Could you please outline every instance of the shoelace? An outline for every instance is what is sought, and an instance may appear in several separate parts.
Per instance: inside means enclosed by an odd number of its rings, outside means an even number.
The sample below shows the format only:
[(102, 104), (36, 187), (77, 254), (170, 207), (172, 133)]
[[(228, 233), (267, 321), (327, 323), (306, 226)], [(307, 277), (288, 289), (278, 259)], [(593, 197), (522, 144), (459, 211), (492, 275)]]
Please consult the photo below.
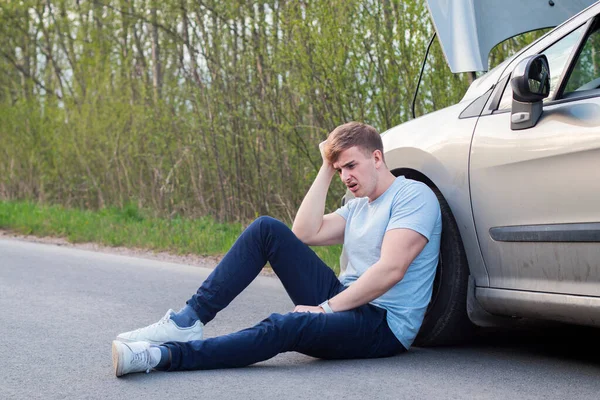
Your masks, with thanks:
[(146, 373), (150, 373), (151, 369), (152, 369), (151, 364), (151, 357), (150, 353), (148, 349), (145, 349), (139, 352), (135, 352), (128, 346), (132, 352), (133, 353), (131, 363), (133, 365), (138, 365), (145, 366), (146, 368)]

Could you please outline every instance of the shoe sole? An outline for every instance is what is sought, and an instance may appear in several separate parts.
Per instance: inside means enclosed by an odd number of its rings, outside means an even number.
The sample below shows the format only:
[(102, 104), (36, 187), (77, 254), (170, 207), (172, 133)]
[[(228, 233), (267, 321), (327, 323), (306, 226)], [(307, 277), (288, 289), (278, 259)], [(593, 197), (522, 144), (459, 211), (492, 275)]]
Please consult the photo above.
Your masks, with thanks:
[(188, 342), (192, 341), (203, 340), (203, 334), (200, 334), (199, 337), (193, 338), (195, 337), (184, 339), (169, 339), (161, 341), (156, 341), (146, 338), (141, 338), (131, 339), (123, 337), (117, 336), (115, 340), (124, 343), (131, 343), (140, 341), (144, 341), (149, 343), (153, 345), (161, 345), (167, 342)]
[(123, 375), (123, 366), (121, 360), (121, 352), (119, 347), (123, 345), (121, 343), (117, 341), (113, 341), (112, 344), (112, 356), (113, 366), (116, 378), (117, 377), (119, 377)]
[(135, 339), (135, 340), (119, 337), (118, 337), (114, 340), (122, 343), (132, 343), (136, 342), (143, 341), (147, 342), (153, 345), (160, 345), (166, 342), (167, 341), (156, 341), (145, 339)]

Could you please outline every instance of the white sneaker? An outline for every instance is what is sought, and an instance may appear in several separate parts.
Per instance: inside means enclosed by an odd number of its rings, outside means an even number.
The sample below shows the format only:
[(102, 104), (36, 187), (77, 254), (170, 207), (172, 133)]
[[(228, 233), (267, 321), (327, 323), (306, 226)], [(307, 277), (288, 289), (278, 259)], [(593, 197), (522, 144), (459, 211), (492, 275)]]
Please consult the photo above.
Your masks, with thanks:
[(124, 343), (116, 340), (112, 342), (112, 354), (114, 371), (116, 376), (119, 377), (126, 374), (137, 372), (144, 372), (149, 373), (151, 369), (155, 367), (161, 361), (152, 357), (150, 350), (150, 344), (142, 341), (140, 342)]
[(203, 336), (203, 325), (199, 320), (191, 327), (180, 328), (170, 317), (175, 312), (170, 309), (159, 321), (146, 327), (119, 334), (116, 339), (123, 342), (128, 342), (145, 341), (155, 345), (171, 341), (180, 342), (186, 342), (194, 340), (201, 340)]

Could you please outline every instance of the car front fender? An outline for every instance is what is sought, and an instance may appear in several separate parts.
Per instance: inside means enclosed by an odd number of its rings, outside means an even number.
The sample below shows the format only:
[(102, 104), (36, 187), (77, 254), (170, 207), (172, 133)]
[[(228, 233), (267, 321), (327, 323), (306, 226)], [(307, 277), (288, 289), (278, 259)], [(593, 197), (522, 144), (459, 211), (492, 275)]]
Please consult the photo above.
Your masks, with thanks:
[(466, 253), (470, 271), (478, 286), (489, 286), (489, 279), (477, 238), (470, 199), (469, 174), (469, 157), (472, 138), (477, 119), (476, 117), (459, 119), (459, 115), (467, 105), (464, 102), (424, 116), (393, 128), (382, 134), (385, 161), (389, 169), (397, 174), (408, 175), (411, 179), (423, 180), (429, 184), (433, 184), (442, 194), (448, 203), (458, 226)]

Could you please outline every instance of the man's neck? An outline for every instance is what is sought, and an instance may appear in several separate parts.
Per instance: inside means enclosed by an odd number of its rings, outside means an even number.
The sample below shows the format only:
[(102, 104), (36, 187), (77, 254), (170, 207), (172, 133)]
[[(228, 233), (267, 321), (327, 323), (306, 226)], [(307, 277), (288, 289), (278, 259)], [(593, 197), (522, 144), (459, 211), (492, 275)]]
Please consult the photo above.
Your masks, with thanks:
[(369, 198), (369, 203), (376, 200), (378, 198), (391, 186), (396, 178), (390, 171), (385, 171), (380, 178), (377, 186), (378, 186), (374, 196)]

